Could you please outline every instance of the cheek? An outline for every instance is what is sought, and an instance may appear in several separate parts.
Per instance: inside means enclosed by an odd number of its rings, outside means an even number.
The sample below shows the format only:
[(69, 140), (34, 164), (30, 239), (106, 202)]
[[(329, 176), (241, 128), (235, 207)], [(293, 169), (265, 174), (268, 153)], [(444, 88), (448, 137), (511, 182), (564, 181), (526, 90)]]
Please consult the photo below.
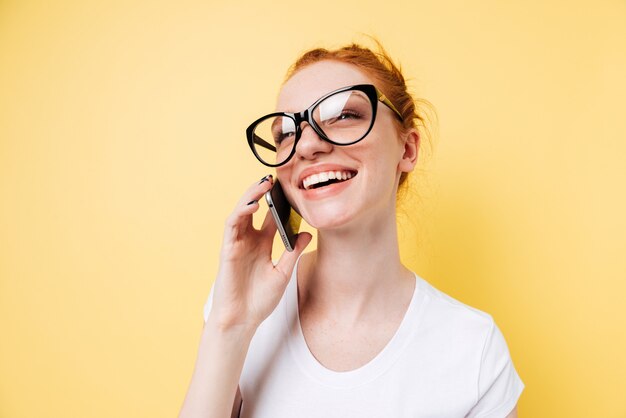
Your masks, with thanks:
[(295, 203), (292, 195), (294, 191), (291, 177), (292, 173), (291, 163), (286, 164), (286, 165), (276, 168), (276, 178), (281, 184), (284, 192), (291, 205)]
[(291, 161), (286, 164), (282, 166), (276, 168), (276, 179), (281, 182), (280, 183), (284, 185), (288, 185), (291, 181), (292, 171), (293, 173), (292, 165), (292, 161)]
[(366, 168), (374, 170), (381, 175), (396, 170), (397, 161), (396, 156), (398, 148), (396, 144), (391, 142), (397, 139), (393, 138), (381, 136), (375, 136), (368, 139), (371, 140), (364, 144), (356, 150), (358, 153), (358, 158)]
[(377, 138), (377, 140), (385, 141), (384, 146), (373, 148), (362, 154), (364, 166), (364, 174), (368, 175), (365, 182), (372, 192), (375, 190), (379, 193), (385, 194), (395, 186), (396, 180), (398, 173), (400, 158), (397, 156), (401, 154), (398, 146), (389, 142), (397, 140), (394, 138)]

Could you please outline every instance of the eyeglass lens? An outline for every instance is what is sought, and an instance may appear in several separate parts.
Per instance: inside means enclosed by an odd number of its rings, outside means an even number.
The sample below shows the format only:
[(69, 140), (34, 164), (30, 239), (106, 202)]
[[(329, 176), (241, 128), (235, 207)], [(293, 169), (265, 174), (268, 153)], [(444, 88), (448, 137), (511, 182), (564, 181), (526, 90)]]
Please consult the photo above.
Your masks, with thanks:
[[(326, 98), (317, 105), (312, 111), (312, 118), (318, 129), (330, 140), (339, 144), (349, 144), (363, 138), (370, 128), (372, 123), (373, 107), (369, 97), (360, 90), (350, 90), (337, 93)], [(267, 118), (260, 122), (254, 129), (254, 144), (257, 155), (265, 162), (271, 164), (279, 164), (285, 161), (292, 152), (296, 138), (296, 131), (295, 120), (288, 116), (279, 115)]]

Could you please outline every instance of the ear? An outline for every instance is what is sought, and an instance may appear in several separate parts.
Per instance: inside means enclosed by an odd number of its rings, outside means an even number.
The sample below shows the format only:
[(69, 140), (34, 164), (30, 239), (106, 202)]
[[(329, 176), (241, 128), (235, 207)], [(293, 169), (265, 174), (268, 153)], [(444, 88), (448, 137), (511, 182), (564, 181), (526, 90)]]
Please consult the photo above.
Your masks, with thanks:
[(402, 172), (412, 172), (417, 162), (419, 149), (420, 137), (418, 131), (412, 128), (406, 135), (404, 139), (403, 154), (400, 161), (399, 160), (398, 169)]

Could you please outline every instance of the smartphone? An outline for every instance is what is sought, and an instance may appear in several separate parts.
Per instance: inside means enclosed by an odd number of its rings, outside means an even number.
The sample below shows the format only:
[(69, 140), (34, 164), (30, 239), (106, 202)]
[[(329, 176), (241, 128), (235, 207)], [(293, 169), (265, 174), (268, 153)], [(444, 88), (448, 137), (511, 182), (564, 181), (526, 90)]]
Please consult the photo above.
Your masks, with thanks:
[(278, 180), (275, 180), (273, 187), (269, 191), (265, 193), (265, 198), (277, 226), (278, 232), (287, 250), (291, 252), (294, 251), (296, 236), (299, 231), (302, 218), (291, 206), (286, 197)]

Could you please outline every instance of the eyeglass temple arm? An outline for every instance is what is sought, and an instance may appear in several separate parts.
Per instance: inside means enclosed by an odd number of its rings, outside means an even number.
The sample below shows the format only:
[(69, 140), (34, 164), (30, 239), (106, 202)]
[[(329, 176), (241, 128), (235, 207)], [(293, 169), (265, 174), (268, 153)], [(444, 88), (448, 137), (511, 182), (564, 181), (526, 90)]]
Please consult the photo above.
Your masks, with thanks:
[(396, 108), (393, 104), (382, 92), (378, 92), (378, 99), (390, 108), (398, 117), (401, 122), (403, 118), (401, 114)]
[(263, 147), (272, 151), (276, 152), (276, 147), (265, 141), (261, 138), (255, 134), (253, 134), (253, 142)]

